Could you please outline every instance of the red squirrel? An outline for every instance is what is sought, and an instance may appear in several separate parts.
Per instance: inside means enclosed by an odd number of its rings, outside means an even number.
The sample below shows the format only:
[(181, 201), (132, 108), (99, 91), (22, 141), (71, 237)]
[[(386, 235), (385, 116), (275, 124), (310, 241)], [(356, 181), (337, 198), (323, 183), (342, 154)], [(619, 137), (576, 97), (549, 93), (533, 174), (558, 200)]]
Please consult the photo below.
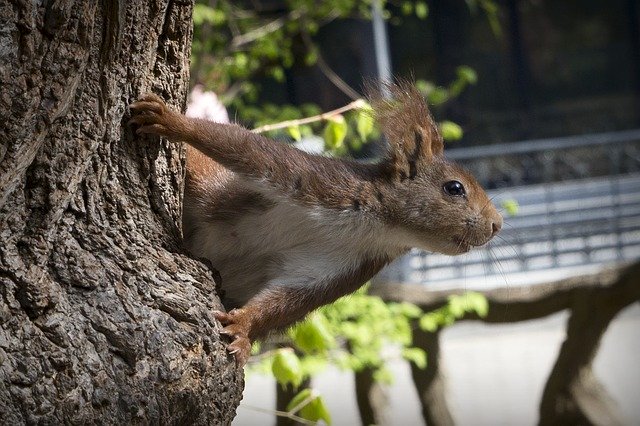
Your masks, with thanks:
[(357, 289), (388, 263), (413, 247), (451, 255), (463, 253), (488, 242), (502, 227), (502, 217), (473, 176), (443, 156), (443, 142), (422, 95), (410, 82), (390, 85), (391, 99), (379, 97), (372, 100), (375, 116), (388, 142), (387, 154), (375, 164), (309, 154), (285, 143), (273, 140), (234, 124), (223, 124), (187, 117), (169, 109), (158, 96), (149, 93), (130, 106), (138, 134), (152, 134), (187, 143), (187, 174), (184, 201), (183, 231), (186, 248), (196, 256), (209, 259), (220, 273), (228, 312), (213, 313), (223, 326), (222, 333), (232, 337), (228, 349), (243, 366), (250, 355), (251, 342), (273, 330), (282, 329), (304, 318), (307, 313)]

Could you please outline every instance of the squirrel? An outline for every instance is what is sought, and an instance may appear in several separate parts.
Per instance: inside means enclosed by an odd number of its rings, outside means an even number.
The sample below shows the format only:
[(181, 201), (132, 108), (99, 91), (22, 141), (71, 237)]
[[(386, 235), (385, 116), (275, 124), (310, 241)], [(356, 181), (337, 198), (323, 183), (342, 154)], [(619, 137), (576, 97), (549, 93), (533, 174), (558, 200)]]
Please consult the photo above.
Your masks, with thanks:
[(302, 319), (311, 311), (355, 291), (391, 261), (414, 247), (455, 256), (487, 242), (501, 230), (502, 217), (475, 178), (461, 167), (445, 159), (443, 140), (420, 92), (409, 81), (388, 84), (391, 97), (376, 96), (372, 97), (373, 113), (387, 140), (387, 151), (377, 163), (367, 163), (306, 153), (288, 144), (276, 141), (234, 124), (223, 124), (187, 117), (168, 108), (160, 97), (149, 93), (130, 105), (132, 124), (139, 126), (135, 133), (156, 135), (187, 143), (186, 178), (184, 200), (183, 231), (186, 248), (195, 256), (208, 259), (221, 275), (226, 312), (217, 311), (212, 314), (223, 326), (221, 333), (231, 338), (228, 350), (242, 367), (249, 358), (252, 341), (263, 337), (273, 330), (285, 328)]

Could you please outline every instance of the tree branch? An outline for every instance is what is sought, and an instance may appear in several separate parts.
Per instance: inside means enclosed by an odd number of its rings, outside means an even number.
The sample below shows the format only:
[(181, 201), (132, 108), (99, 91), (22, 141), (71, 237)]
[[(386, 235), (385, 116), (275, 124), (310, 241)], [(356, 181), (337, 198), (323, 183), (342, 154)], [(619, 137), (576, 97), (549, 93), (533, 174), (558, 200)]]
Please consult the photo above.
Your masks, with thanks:
[[(317, 64), (322, 73), (340, 90), (346, 95), (353, 100), (357, 100), (361, 97), (359, 93), (352, 88), (334, 72), (326, 62), (318, 49), (316, 49), (317, 53)], [(308, 32), (302, 30), (301, 34), (303, 41), (307, 47), (310, 50), (315, 48)]]
[(358, 99), (340, 108), (317, 115), (300, 119), (289, 120), (277, 123), (261, 126), (252, 130), (255, 133), (261, 133), (279, 129), (302, 125), (329, 119), (335, 116), (348, 111), (364, 107), (367, 103), (362, 99)]
[(232, 49), (236, 49), (246, 44), (250, 43), (271, 33), (276, 31), (284, 26), (289, 21), (300, 19), (306, 12), (306, 8), (299, 8), (301, 9), (292, 10), (288, 15), (280, 17), (260, 27), (254, 29), (246, 33), (232, 37), (231, 44)]

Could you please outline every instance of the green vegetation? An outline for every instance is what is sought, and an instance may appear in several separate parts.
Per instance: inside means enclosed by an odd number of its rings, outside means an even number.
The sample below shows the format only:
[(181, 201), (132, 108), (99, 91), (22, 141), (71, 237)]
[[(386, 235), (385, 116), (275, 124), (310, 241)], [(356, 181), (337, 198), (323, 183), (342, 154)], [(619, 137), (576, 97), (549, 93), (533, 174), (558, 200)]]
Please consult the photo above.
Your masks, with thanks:
[[(319, 2), (304, 0), (289, 0), (285, 2), (286, 7), (276, 15), (261, 12), (243, 6), (244, 2), (199, 0), (194, 9), (194, 34), (192, 56), (192, 84), (203, 84), (205, 89), (214, 91), (237, 119), (246, 126), (262, 129), (273, 137), (297, 140), (313, 135), (323, 136), (326, 150), (334, 155), (347, 155), (359, 152), (364, 144), (380, 137), (370, 114), (370, 107), (356, 91), (346, 85), (326, 64), (313, 38), (322, 27), (333, 21), (348, 18), (370, 19), (373, 0), (334, 0)], [(295, 65), (310, 67), (317, 64), (332, 82), (355, 101), (336, 112), (322, 113), (316, 104), (280, 105), (261, 101), (262, 84), (266, 79), (284, 84), (286, 71)], [(424, 80), (417, 80), (416, 84), (434, 108), (438, 108), (457, 96), (469, 85), (478, 81), (475, 73), (470, 67), (460, 66), (453, 81), (446, 87), (440, 87)], [(402, 17), (394, 16), (383, 7), (387, 5), (399, 6), (400, 15), (414, 15), (421, 19), (428, 18), (428, 7), (425, 1), (410, 1), (394, 2), (382, 1), (384, 17), (400, 24)], [(453, 141), (462, 138), (463, 129), (449, 120), (439, 124), (445, 140)], [(469, 0), (470, 7), (486, 10), (485, 5), (491, 2)], [(271, 129), (273, 123), (292, 122), (289, 126)]]
[[(372, 369), (374, 379), (383, 383), (391, 383), (394, 379), (385, 365), (396, 351), (400, 356), (421, 368), (426, 368), (428, 355), (420, 348), (413, 346), (413, 327), (420, 327), (423, 331), (433, 332), (440, 328), (451, 324), (468, 313), (475, 313), (483, 318), (487, 314), (488, 306), (486, 299), (481, 294), (472, 292), (450, 296), (446, 305), (436, 311), (425, 313), (416, 305), (409, 303), (386, 303), (381, 298), (369, 295), (366, 287), (310, 314), (306, 320), (287, 331), (287, 338), (279, 343), (282, 347), (262, 352), (259, 345), (254, 346), (254, 353), (258, 356), (250, 363), (249, 371), (253, 373), (273, 374), (280, 386), (292, 386), (297, 390), (304, 381), (332, 365), (347, 371), (359, 372), (365, 369)], [(329, 414), (320, 395), (304, 387), (289, 405), (290, 412), (313, 422), (321, 418), (329, 424)], [(311, 405), (300, 405), (300, 401), (307, 401)]]

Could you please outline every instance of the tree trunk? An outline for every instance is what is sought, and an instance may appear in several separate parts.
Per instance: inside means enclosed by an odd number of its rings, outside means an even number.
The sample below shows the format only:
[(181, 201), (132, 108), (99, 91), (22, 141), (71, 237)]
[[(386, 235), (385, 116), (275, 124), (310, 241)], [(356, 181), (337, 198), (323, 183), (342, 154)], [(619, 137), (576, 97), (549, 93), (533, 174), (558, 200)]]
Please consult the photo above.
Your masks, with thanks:
[(388, 391), (383, 384), (376, 382), (373, 375), (374, 370), (369, 367), (355, 373), (355, 383), (357, 404), (362, 426), (375, 425), (386, 425), (390, 424), (387, 414), (389, 406), (389, 398)]
[(56, 1), (0, 0), (0, 424), (41, 423), (95, 423), (230, 424), (242, 394), (243, 376), (219, 339), (219, 326), (209, 312), (221, 308), (211, 270), (186, 256), (180, 246), (181, 200), (184, 170), (182, 148), (155, 140), (135, 137), (127, 125), (129, 103), (145, 92), (154, 91), (174, 105), (183, 106), (187, 92), (192, 2), (161, 0), (98, 1), (62, 0)]
[[(278, 383), (275, 384), (276, 388), (276, 410), (282, 412), (288, 412), (287, 407), (296, 395), (303, 390), (309, 388), (311, 385), (311, 379), (305, 378), (298, 388), (294, 388), (291, 384), (284, 387)], [(276, 426), (299, 426), (304, 424), (302, 423), (290, 418), (282, 416), (276, 416), (275, 423)]]
[(440, 341), (440, 330), (432, 333), (426, 332), (417, 327), (414, 330), (414, 345), (424, 350), (427, 355), (427, 366), (424, 370), (411, 363), (411, 368), (413, 381), (419, 396), (421, 405), (423, 418), (428, 426), (445, 426), (454, 424), (452, 416), (449, 410), (446, 398), (446, 383), (441, 366)]

